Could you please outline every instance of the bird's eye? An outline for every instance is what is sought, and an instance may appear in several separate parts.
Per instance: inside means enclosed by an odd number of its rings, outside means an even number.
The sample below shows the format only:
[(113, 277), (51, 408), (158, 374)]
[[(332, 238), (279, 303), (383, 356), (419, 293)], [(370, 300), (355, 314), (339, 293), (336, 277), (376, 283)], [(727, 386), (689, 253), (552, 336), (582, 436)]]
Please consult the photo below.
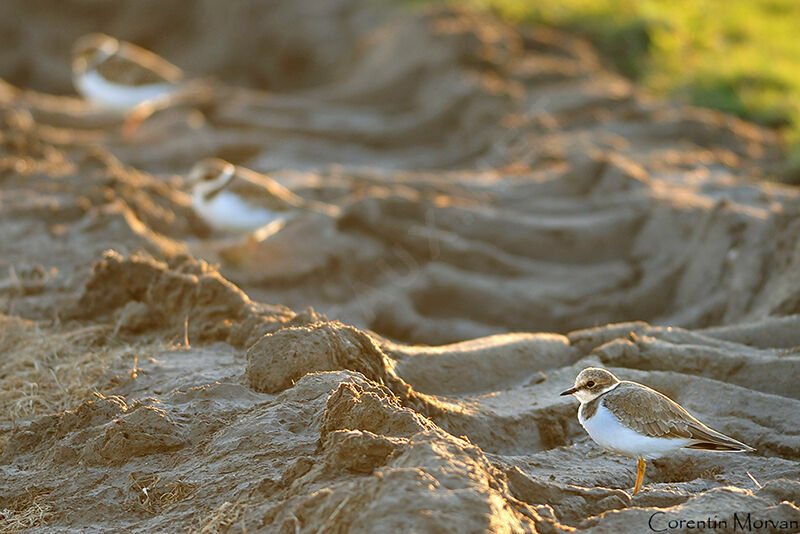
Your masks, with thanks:
[(595, 386), (595, 382), (594, 381), (590, 381), (585, 385), (590, 388)]

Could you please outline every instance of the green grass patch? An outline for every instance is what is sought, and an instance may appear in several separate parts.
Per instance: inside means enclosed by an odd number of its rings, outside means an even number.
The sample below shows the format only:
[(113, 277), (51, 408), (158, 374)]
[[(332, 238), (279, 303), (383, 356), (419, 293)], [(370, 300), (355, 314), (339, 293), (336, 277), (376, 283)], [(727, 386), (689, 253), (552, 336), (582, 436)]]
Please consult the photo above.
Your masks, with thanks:
[(793, 0), (461, 0), (472, 5), (493, 11), (510, 21), (534, 24), (543, 24), (582, 34), (594, 43), (609, 64), (653, 93), (678, 99), (683, 102), (724, 111), (781, 131), (787, 144), (789, 180), (800, 181), (800, 1)]

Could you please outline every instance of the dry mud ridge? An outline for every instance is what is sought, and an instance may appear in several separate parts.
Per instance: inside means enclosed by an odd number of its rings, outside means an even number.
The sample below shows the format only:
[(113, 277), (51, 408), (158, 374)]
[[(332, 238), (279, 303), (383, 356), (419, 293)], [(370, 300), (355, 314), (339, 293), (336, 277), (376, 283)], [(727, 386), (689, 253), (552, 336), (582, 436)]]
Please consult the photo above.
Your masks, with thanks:
[[(515, 29), (484, 15), (441, 7), (414, 13), (360, 0), (257, 2), (94, 3), (7, 1), (0, 4), (0, 366), (0, 532), (554, 532), (646, 532), (674, 521), (717, 519), (717, 532), (734, 531), (733, 513), (748, 514), (759, 532), (789, 532), (779, 525), (800, 519), (800, 192), (766, 181), (781, 156), (775, 135), (724, 115), (649, 100), (606, 70), (583, 41), (545, 29)], [(704, 421), (758, 449), (747, 455), (684, 452), (649, 463), (645, 491), (631, 498), (635, 462), (601, 452), (579, 427), (574, 400), (558, 396), (587, 365), (604, 365), (623, 378), (641, 381), (673, 397)], [(130, 140), (120, 137), (121, 117), (92, 108), (70, 94), (68, 49), (78, 34), (98, 29), (151, 48), (196, 75), (215, 79), (200, 100), (156, 113)], [(215, 155), (272, 175), (304, 197), (339, 205), (339, 215), (298, 217), (261, 243), (217, 236), (193, 213), (182, 177), (196, 160)]]

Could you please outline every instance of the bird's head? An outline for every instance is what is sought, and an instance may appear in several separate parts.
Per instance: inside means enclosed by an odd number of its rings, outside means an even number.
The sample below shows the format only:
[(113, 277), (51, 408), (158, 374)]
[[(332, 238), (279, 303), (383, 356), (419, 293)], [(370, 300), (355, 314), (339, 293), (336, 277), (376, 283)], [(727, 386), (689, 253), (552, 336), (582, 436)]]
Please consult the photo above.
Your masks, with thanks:
[(581, 403), (590, 401), (617, 385), (620, 381), (614, 374), (607, 370), (595, 367), (588, 367), (579, 373), (575, 380), (572, 388), (561, 393), (561, 395), (574, 395)]
[(92, 69), (116, 53), (119, 49), (120, 44), (118, 40), (105, 34), (99, 33), (92, 33), (80, 37), (74, 44), (72, 48), (72, 64), (73, 72), (77, 74), (85, 72)]
[(187, 180), (188, 184), (192, 189), (193, 193), (206, 196), (212, 196), (227, 186), (234, 177), (236, 169), (234, 165), (228, 162), (218, 158), (207, 158), (196, 163), (190, 172)]

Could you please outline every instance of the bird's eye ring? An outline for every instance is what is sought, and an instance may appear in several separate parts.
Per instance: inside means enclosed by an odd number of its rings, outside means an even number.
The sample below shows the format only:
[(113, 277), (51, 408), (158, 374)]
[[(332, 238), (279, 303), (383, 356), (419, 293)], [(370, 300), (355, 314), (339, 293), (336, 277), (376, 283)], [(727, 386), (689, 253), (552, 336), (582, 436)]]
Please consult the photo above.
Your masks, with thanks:
[(594, 381), (590, 381), (585, 385), (590, 388), (595, 386), (595, 382)]

